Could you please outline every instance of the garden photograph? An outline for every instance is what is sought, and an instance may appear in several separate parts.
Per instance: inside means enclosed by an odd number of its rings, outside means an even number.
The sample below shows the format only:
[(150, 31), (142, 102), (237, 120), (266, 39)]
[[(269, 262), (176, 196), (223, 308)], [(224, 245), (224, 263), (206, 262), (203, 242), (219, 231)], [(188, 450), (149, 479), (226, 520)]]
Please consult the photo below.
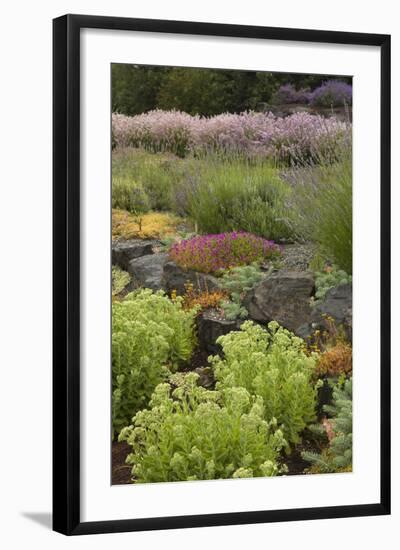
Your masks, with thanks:
[(110, 272), (112, 312), (111, 481), (113, 485), (323, 474), (343, 475), (352, 471), (352, 76), (120, 64), (111, 64), (111, 133), (112, 247)]

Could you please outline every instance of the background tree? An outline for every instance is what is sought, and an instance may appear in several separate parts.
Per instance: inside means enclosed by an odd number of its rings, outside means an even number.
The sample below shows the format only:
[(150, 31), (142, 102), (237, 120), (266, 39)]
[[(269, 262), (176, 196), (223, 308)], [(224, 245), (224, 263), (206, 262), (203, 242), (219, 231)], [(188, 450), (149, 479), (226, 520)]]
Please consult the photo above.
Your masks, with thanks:
[(224, 112), (242, 112), (248, 110), (257, 110), (269, 103), (275, 91), (283, 84), (292, 84), (296, 89), (305, 88), (314, 89), (327, 80), (336, 79), (351, 83), (351, 77), (339, 77), (332, 75), (318, 75), (264, 72), (260, 71), (245, 71), (226, 69), (213, 69), (112, 64), (112, 111), (130, 115), (134, 115), (154, 109), (174, 109), (181, 110), (193, 115), (210, 116)]

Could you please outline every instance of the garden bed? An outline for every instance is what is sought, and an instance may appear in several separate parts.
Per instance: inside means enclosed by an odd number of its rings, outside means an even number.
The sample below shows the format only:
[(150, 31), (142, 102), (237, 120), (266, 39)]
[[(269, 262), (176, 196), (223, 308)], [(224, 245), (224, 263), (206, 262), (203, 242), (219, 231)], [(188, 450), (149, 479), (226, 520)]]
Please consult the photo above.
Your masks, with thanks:
[(350, 110), (336, 105), (330, 110), (322, 103), (333, 94), (349, 94), (349, 84), (336, 82), (310, 90), (280, 87), (275, 93), (292, 94), (293, 103), (276, 104), (273, 112), (228, 113), (207, 117), (176, 111), (154, 110), (134, 116), (113, 114), (113, 165), (112, 260), (113, 266), (112, 343), (113, 416), (112, 484), (218, 479), (351, 471), (352, 329), (352, 216), (351, 121), (341, 114)]

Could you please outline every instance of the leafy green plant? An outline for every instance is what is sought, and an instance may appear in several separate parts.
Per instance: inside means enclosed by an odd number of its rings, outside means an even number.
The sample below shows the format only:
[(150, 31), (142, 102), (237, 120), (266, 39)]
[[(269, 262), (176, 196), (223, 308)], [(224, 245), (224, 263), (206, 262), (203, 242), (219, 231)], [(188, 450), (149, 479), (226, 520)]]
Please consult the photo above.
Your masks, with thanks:
[(128, 273), (117, 266), (112, 266), (112, 296), (116, 296), (121, 293), (124, 288), (128, 285), (130, 281), (130, 277), (129, 273)]
[(337, 268), (336, 266), (332, 266), (331, 268), (327, 268), (323, 271), (315, 273), (315, 286), (316, 288), (314, 304), (324, 299), (326, 294), (330, 289), (342, 284), (352, 283), (352, 277), (342, 270)]
[(332, 419), (329, 423), (329, 429), (327, 433), (329, 444), (320, 454), (309, 452), (303, 452), (302, 457), (312, 465), (311, 471), (315, 473), (331, 473), (341, 471), (351, 471), (352, 467), (352, 378), (336, 384), (333, 391), (333, 405), (324, 405), (324, 410)]
[(150, 206), (149, 198), (141, 185), (133, 181), (121, 180), (113, 179), (112, 188), (112, 204), (113, 208), (125, 209), (131, 213), (139, 227), (140, 232), (142, 229), (142, 223), (143, 215), (150, 211)]
[(174, 391), (168, 383), (158, 385), (152, 397), (149, 410), (142, 410), (135, 415), (132, 425), (123, 429), (118, 440), (126, 440), (132, 447), (132, 453), (127, 457), (127, 462), (132, 465), (132, 473), (134, 480), (140, 483), (151, 482), (238, 478), (249, 477), (272, 476), (279, 472), (277, 461), (279, 453), (285, 442), (281, 431), (277, 429), (275, 420), (265, 421), (263, 417), (263, 403), (260, 397), (253, 399), (245, 388), (227, 388), (224, 395), (220, 392), (206, 390), (197, 384), (199, 376), (194, 373), (188, 373)]
[(192, 353), (195, 342), (194, 333), (194, 318), (196, 311), (183, 311), (182, 300), (178, 298), (172, 302), (162, 291), (154, 293), (148, 289), (130, 293), (123, 301), (113, 303), (112, 312), (112, 379), (113, 391), (112, 406), (113, 428), (116, 432), (129, 423), (133, 415), (142, 408), (146, 407), (156, 385), (163, 381), (170, 371), (175, 371), (180, 362), (188, 360)]
[(277, 321), (270, 322), (267, 330), (249, 321), (244, 321), (240, 331), (235, 331), (218, 338), (217, 342), (222, 346), (223, 358), (216, 356), (211, 358), (218, 389), (220, 390), (230, 387), (244, 387), (252, 394), (263, 397), (265, 418), (268, 422), (274, 417), (282, 428), (286, 441), (291, 445), (299, 442), (301, 433), (307, 425), (315, 419), (317, 389), (312, 382), (312, 376), (315, 368), (316, 358), (314, 354), (306, 355), (304, 341), (278, 325)]
[(173, 189), (183, 177), (184, 173), (182, 161), (176, 157), (170, 154), (159, 153), (155, 154), (140, 149), (132, 148), (121, 148), (114, 151), (112, 157), (112, 166), (113, 180), (117, 181), (134, 181), (138, 182), (147, 194), (152, 209), (160, 211), (169, 211), (173, 209)]
[(248, 311), (241, 303), (246, 293), (265, 277), (266, 273), (262, 271), (256, 263), (251, 265), (235, 267), (225, 272), (220, 280), (219, 285), (222, 289), (228, 292), (230, 296), (230, 300), (223, 301), (221, 306), (228, 320), (247, 317)]

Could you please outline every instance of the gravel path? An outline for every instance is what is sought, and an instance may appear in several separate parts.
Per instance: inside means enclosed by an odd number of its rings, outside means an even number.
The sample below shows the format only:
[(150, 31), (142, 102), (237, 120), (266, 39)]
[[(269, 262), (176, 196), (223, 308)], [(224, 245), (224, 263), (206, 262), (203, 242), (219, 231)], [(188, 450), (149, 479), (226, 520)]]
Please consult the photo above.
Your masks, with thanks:
[(282, 250), (281, 268), (296, 271), (306, 271), (309, 269), (309, 265), (314, 255), (316, 249), (315, 245), (309, 243), (301, 244), (296, 243), (290, 244), (282, 245), (283, 251)]

